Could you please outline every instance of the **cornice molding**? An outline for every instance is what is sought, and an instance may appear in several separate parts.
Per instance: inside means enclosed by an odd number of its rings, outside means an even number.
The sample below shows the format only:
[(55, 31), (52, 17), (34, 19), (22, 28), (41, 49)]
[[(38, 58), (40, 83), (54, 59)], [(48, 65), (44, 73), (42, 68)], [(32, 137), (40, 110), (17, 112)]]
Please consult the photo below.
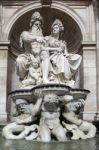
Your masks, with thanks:
[[(93, 1), (91, 0), (62, 0), (60, 1), (62, 2), (63, 2), (69, 5), (70, 6), (87, 6)], [(53, 0), (53, 2), (55, 1), (59, 1), (61, 0), (57, 0)]]
[(0, 41), (0, 50), (8, 50), (10, 43), (10, 41)]
[(82, 42), (82, 43), (79, 49), (80, 51), (82, 48), (83, 52), (84, 50), (87, 51), (87, 50), (90, 51), (96, 50), (96, 42), (94, 41), (85, 41), (87, 42)]
[[(5, 0), (1, 1), (1, 4), (4, 6), (9, 6), (16, 5), (14, 6), (18, 5), (16, 6), (27, 4), (33, 2), (33, 0), (12, 0), (14, 1), (8, 0), (3, 1)], [(71, 6), (76, 6), (74, 5), (79, 6), (87, 6), (93, 1), (91, 0), (61, 0), (62, 3), (63, 2)], [(35, 2), (38, 0), (34, 0)], [(54, 2), (54, 0), (51, 1)], [(59, 1), (60, 1), (60, 0), (56, 0)]]

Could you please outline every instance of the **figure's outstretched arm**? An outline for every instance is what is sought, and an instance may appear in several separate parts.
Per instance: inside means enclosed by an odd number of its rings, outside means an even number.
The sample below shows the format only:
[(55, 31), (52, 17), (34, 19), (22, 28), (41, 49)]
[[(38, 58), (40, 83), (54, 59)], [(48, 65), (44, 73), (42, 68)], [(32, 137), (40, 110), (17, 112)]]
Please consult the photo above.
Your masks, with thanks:
[(35, 40), (39, 42), (43, 42), (43, 37), (39, 36), (33, 35), (26, 31), (22, 32), (22, 33), (20, 37), (21, 40), (25, 42), (31, 42), (35, 41)]
[(48, 47), (50, 46), (46, 47), (42, 46), (41, 47), (42, 50), (51, 51), (57, 51), (61, 52), (62, 51), (61, 47)]
[(37, 100), (36, 104), (32, 105), (34, 104), (30, 104), (30, 110), (32, 115), (34, 116), (39, 112), (42, 101), (42, 98), (41, 98), (37, 99)]

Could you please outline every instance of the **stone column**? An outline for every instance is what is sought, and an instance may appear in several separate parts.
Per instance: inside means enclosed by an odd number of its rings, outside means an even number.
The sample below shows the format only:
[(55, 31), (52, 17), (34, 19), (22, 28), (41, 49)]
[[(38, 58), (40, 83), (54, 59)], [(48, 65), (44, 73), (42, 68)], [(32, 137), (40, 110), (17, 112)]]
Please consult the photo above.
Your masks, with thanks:
[(86, 100), (86, 102), (83, 115), (84, 119), (85, 120), (89, 120), (93, 121), (96, 114), (97, 107), (96, 92), (96, 44), (91, 42), (92, 43), (83, 43), (82, 47), (83, 63), (83, 88), (86, 89), (90, 90), (91, 93), (88, 96)]
[(0, 42), (0, 124), (5, 124), (7, 120), (6, 104), (7, 96), (7, 68), (8, 54), (8, 43), (6, 42)]

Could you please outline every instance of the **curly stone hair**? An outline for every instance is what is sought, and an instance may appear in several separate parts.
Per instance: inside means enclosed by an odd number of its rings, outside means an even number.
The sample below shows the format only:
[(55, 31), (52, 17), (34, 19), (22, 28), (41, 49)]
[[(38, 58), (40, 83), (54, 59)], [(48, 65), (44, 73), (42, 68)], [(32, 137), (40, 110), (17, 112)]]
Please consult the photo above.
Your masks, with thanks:
[(58, 95), (54, 94), (48, 94), (44, 96), (44, 101), (45, 101), (48, 102), (46, 101), (51, 102), (59, 102), (60, 101), (60, 97)]

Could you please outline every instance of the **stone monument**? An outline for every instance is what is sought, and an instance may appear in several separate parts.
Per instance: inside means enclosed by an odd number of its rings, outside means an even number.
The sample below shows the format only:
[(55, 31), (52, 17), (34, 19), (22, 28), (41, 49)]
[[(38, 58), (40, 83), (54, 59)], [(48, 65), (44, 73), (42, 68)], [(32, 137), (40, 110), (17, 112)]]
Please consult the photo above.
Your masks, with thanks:
[(20, 45), (25, 51), (25, 53), (18, 56), (16, 60), (16, 70), (20, 80), (22, 84), (19, 90), (13, 91), (9, 94), (10, 99), (14, 102), (16, 107), (15, 122), (9, 124), (3, 128), (3, 136), (7, 139), (21, 139), (42, 141), (46, 142), (57, 141), (65, 141), (70, 140), (85, 139), (94, 137), (96, 133), (96, 127), (91, 123), (81, 120), (80, 113), (84, 110), (84, 106), (85, 102), (87, 96), (90, 91), (88, 90), (75, 88), (75, 83), (74, 79), (75, 73), (79, 67), (81, 62), (81, 56), (78, 54), (70, 54), (67, 49), (66, 42), (61, 39), (61, 36), (64, 32), (64, 27), (60, 19), (56, 18), (53, 23), (51, 27), (51, 35), (45, 37), (43, 36), (42, 27), (44, 23), (42, 18), (39, 12), (34, 12), (31, 18), (30, 23), (30, 30), (22, 32), (20, 39)]

